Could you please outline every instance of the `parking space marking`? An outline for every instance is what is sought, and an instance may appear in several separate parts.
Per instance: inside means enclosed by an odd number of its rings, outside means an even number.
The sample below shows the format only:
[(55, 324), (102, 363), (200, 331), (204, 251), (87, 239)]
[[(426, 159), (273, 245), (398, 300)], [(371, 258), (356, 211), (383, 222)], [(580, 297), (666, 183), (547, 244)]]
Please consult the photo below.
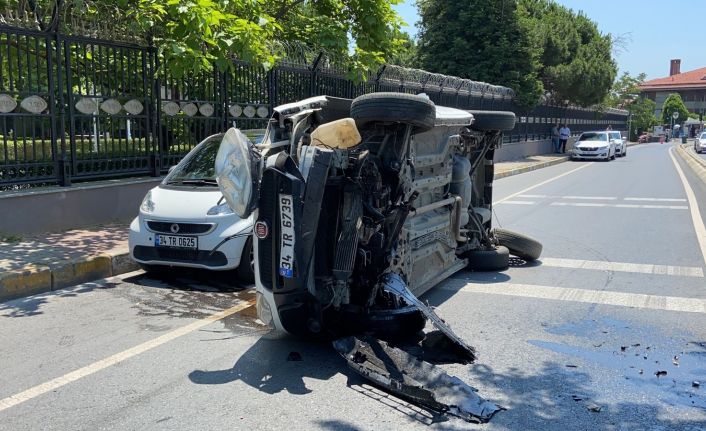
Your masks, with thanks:
[(706, 299), (663, 296), (583, 289), (508, 283), (482, 284), (469, 283), (460, 279), (449, 279), (450, 282), (444, 283), (439, 287), (445, 290), (456, 291), (467, 293), (476, 293), (538, 299), (618, 306), (645, 309), (695, 313), (706, 314)]
[(562, 206), (585, 207), (605, 207), (622, 208), (645, 209), (658, 209), (681, 210), (686, 210), (690, 208), (687, 206), (663, 205), (654, 205), (632, 204), (615, 204), (599, 203), (577, 202), (552, 202), (549, 206)]
[(576, 269), (584, 269), (648, 274), (693, 277), (704, 277), (704, 273), (701, 267), (676, 266), (615, 262), (578, 260), (576, 259), (554, 258), (541, 258), (542, 266)]
[(561, 174), (541, 182), (505, 197), (493, 202), (494, 205), (510, 200), (529, 191), (554, 181), (561, 178), (592, 165), (593, 164), (587, 163), (567, 172)]
[(254, 302), (247, 301), (211, 315), (158, 337), (88, 365), (76, 370), (0, 400), (0, 412), (46, 393), (56, 390), (61, 387), (148, 351), (201, 328), (212, 323), (244, 310), (254, 305)]
[(671, 158), (680, 179), (685, 190), (690, 208), (690, 212), (698, 243), (705, 263), (706, 261), (706, 227), (704, 224), (695, 195), (674, 155), (674, 147), (671, 147), (669, 153)]

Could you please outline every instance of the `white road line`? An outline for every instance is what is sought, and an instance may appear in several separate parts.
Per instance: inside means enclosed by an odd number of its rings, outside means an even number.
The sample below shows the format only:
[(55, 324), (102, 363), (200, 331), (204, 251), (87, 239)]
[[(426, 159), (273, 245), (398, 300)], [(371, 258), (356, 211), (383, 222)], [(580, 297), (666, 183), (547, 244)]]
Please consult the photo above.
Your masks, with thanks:
[(584, 207), (603, 207), (622, 208), (645, 209), (658, 209), (681, 210), (686, 210), (690, 208), (687, 206), (661, 205), (624, 204), (591, 203), (587, 202), (552, 202), (549, 206), (561, 206)]
[(592, 165), (593, 164), (588, 163), (583, 165), (582, 165), (577, 168), (546, 180), (517, 192), (499, 200), (492, 203), (495, 205), (504, 202), (527, 192), (541, 186), (549, 183), (563, 177)]
[(641, 198), (631, 197), (627, 197), (623, 199), (626, 201), (641, 201), (662, 202), (687, 202), (687, 199), (679, 198)]
[(706, 262), (706, 228), (700, 213), (697, 200), (694, 193), (685, 176), (674, 155), (674, 147), (671, 147), (669, 153), (685, 190), (689, 205), (692, 220), (704, 262)]
[(617, 262), (593, 261), (559, 258), (541, 258), (542, 266), (566, 268), (598, 270), (662, 275), (693, 277), (704, 277), (704, 273), (702, 267), (693, 267), (662, 265), (644, 264)]
[(641, 309), (646, 309), (685, 312), (706, 314), (706, 299), (675, 297), (582, 289), (507, 283), (485, 284), (467, 284), (464, 280), (456, 279), (450, 279), (450, 283), (441, 284), (441, 289), (471, 293), (478, 293), (550, 300), (606, 305), (629, 307)]
[(0, 412), (7, 409), (73, 382), (155, 348), (182, 336), (197, 330), (209, 324), (222, 319), (254, 305), (250, 302), (245, 302), (199, 320), (136, 346), (113, 355), (61, 376), (38, 385), (16, 394), (0, 400)]
[(512, 200), (510, 201), (498, 202), (504, 204), (525, 205), (534, 205), (537, 203), (532, 201), (526, 201)]

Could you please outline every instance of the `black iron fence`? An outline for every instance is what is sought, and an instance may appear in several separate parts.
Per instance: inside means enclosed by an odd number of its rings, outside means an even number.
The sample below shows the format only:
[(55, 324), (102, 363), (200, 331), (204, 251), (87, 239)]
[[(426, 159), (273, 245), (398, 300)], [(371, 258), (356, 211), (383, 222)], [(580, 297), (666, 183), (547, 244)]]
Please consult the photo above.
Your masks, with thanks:
[(0, 190), (39, 183), (69, 185), (72, 181), (110, 178), (129, 175), (160, 175), (177, 162), (200, 141), (233, 125), (245, 129), (264, 128), (274, 106), (321, 94), (351, 98), (370, 92), (385, 91), (427, 94), (435, 103), (464, 109), (516, 111), (518, 119), (515, 129), (505, 136), (506, 143), (548, 138), (553, 123), (566, 123), (574, 133), (594, 129), (604, 129), (610, 124), (617, 130), (626, 130), (627, 113), (620, 111), (599, 111), (580, 108), (543, 105), (527, 113), (516, 108), (512, 91), (506, 88), (397, 66), (386, 66), (363, 81), (348, 80), (347, 72), (325, 55), (298, 47), (288, 50), (288, 55), (279, 65), (268, 71), (236, 60), (228, 73), (218, 71), (176, 79), (161, 67), (156, 48), (149, 43), (126, 42), (11, 25), (6, 22), (0, 25)]

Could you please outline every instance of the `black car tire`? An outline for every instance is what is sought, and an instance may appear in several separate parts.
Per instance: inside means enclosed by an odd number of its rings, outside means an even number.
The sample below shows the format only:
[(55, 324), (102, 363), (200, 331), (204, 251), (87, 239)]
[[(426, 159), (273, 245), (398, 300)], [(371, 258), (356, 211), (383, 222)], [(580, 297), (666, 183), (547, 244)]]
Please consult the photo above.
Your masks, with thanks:
[(469, 259), (468, 268), (477, 271), (494, 271), (506, 269), (509, 265), (509, 251), (507, 247), (500, 245), (500, 246), (487, 250), (472, 250), (464, 253), (463, 257)]
[(237, 276), (240, 281), (251, 284), (255, 281), (254, 267), (253, 256), (254, 258), (253, 249), (253, 239), (251, 235), (244, 245), (239, 264), (236, 270)]
[(497, 228), (493, 230), (493, 234), (500, 244), (508, 248), (510, 253), (527, 261), (532, 261), (536, 260), (540, 257), (543, 247), (541, 243), (530, 237), (509, 230)]
[(436, 116), (436, 107), (431, 100), (423, 96), (401, 93), (380, 92), (363, 95), (353, 100), (350, 110), (351, 117), (355, 120), (358, 127), (363, 127), (368, 124), (379, 122), (393, 122), (407, 124), (414, 126), (416, 132), (428, 131), (434, 127)]
[(474, 117), (474, 121), (471, 126), (472, 129), (480, 131), (509, 131), (515, 128), (516, 118), (515, 113), (508, 111), (469, 111)]

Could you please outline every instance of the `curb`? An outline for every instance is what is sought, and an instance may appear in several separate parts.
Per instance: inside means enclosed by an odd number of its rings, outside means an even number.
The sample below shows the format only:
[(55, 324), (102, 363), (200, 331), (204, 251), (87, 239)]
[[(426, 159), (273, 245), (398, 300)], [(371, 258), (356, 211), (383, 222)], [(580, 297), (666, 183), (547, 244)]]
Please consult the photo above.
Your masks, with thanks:
[[(542, 162), (519, 168), (495, 174), (493, 179), (495, 180), (540, 169), (547, 167), (552, 166), (565, 162), (569, 160), (569, 156), (565, 156), (560, 158), (546, 162)], [(635, 146), (640, 144), (636, 142), (628, 142), (627, 145), (629, 147)]]
[(99, 254), (60, 262), (56, 264), (47, 266), (32, 265), (18, 270), (4, 271), (0, 274), (0, 301), (6, 301), (40, 293), (44, 293), (75, 285), (129, 272), (139, 269), (138, 264), (132, 260), (128, 251), (120, 250), (115, 252)]
[(706, 184), (706, 161), (697, 156), (686, 149), (687, 144), (681, 144), (677, 146), (677, 150), (676, 152), (687, 165), (691, 168), (695, 175), (699, 177)]

